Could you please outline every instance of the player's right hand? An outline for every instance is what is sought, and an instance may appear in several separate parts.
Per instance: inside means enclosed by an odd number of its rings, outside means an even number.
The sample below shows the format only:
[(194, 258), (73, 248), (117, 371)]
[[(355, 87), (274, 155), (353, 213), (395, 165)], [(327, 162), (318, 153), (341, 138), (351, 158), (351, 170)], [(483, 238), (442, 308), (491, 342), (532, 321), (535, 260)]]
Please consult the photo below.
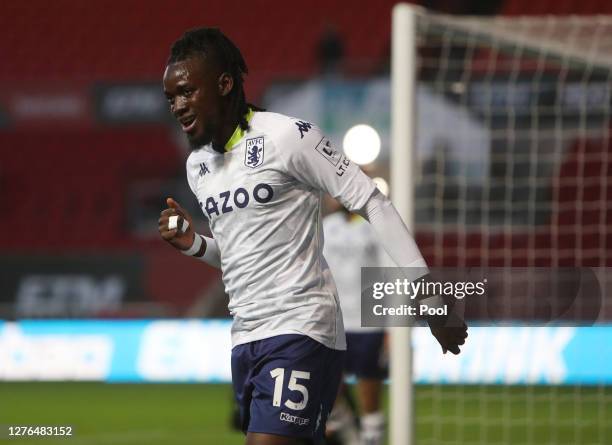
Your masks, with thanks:
[[(168, 207), (162, 211), (158, 220), (158, 228), (161, 238), (179, 250), (188, 250), (192, 245), (194, 241), (195, 233), (193, 229), (193, 222), (189, 213), (185, 210), (172, 198), (167, 198), (166, 201)], [(188, 229), (184, 232), (177, 228), (171, 230), (168, 228), (169, 218), (174, 215), (177, 215), (185, 219), (189, 224)]]

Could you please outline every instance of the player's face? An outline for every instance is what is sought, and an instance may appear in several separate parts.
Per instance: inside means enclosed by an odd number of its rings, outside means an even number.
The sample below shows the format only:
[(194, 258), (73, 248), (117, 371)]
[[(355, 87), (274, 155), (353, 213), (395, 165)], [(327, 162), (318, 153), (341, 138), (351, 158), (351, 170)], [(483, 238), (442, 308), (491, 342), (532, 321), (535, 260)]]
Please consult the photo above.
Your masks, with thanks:
[(221, 97), (219, 93), (217, 78), (212, 69), (208, 69), (206, 62), (202, 58), (194, 57), (167, 65), (163, 78), (164, 92), (170, 105), (171, 111), (180, 124), (182, 129), (186, 134), (192, 148), (198, 148), (212, 142), (213, 137), (219, 125), (220, 103)]

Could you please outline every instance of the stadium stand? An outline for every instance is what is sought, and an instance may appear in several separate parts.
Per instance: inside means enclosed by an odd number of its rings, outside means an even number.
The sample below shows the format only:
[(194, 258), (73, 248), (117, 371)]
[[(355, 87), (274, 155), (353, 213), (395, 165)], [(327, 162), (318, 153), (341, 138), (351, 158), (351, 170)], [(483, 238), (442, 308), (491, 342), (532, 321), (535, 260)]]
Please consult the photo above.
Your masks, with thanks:
[[(158, 264), (174, 252), (157, 250), (164, 247), (157, 238), (143, 239), (126, 230), (126, 196), (132, 183), (140, 181), (182, 179), (183, 153), (171, 128), (164, 122), (133, 125), (121, 125), (98, 121), (93, 110), (96, 88), (102, 84), (159, 83), (170, 43), (186, 29), (202, 25), (219, 25), (241, 47), (252, 73), (247, 80), (247, 93), (256, 103), (270, 82), (286, 79), (307, 79), (318, 72), (316, 46), (326, 25), (332, 22), (343, 40), (349, 76), (375, 73), (389, 54), (390, 12), (395, 0), (379, 0), (374, 8), (368, 0), (353, 0), (349, 9), (344, 2), (314, 1), (298, 5), (290, 2), (258, 0), (249, 1), (249, 14), (244, 13), (244, 1), (225, 1), (221, 7), (194, 0), (187, 0), (178, 5), (153, 8), (145, 1), (127, 1), (119, 8), (109, 8), (105, 1), (78, 2), (60, 0), (53, 2), (4, 2), (0, 8), (0, 24), (6, 37), (0, 40), (3, 62), (0, 75), (0, 199), (12, 208), (0, 223), (1, 251), (26, 253), (75, 251), (79, 252), (147, 248)], [(567, 246), (567, 265), (602, 265), (591, 253), (601, 241), (591, 233), (582, 238), (583, 255), (574, 256), (576, 237), (562, 235), (580, 222), (610, 223), (610, 210), (585, 208), (552, 214), (550, 224), (555, 230), (542, 230), (542, 234), (476, 233), (443, 233), (443, 253), (434, 249), (434, 235), (421, 231), (417, 235), (424, 254), (432, 265), (456, 265), (459, 251), (469, 248), (463, 257), (467, 264), (478, 264), (484, 245), (488, 246), (492, 265), (502, 265), (504, 258), (494, 259), (497, 252), (509, 247), (516, 249), (515, 266), (525, 265), (527, 258), (519, 253), (534, 244), (542, 255), (536, 259), (539, 265), (551, 264), (546, 250), (559, 243)], [(52, 119), (11, 121), (10, 96), (21, 89), (48, 91), (74, 91), (84, 100), (74, 119), (63, 122)], [(612, 4), (605, 1), (543, 1), (508, 0), (503, 3), (502, 14), (586, 14), (612, 12)], [(610, 164), (602, 169), (579, 165), (582, 154), (610, 151), (610, 141), (577, 141), (558, 173), (597, 183), (597, 175), (610, 175)], [(575, 198), (578, 190), (554, 189), (555, 209)], [(486, 65), (490, 53), (476, 54), (473, 63)], [(593, 187), (584, 190), (583, 200), (603, 192)], [(612, 254), (607, 253), (606, 264), (612, 263)], [(274, 33), (261, 33), (262, 29), (274, 29)], [(503, 74), (502, 59), (496, 62)]]

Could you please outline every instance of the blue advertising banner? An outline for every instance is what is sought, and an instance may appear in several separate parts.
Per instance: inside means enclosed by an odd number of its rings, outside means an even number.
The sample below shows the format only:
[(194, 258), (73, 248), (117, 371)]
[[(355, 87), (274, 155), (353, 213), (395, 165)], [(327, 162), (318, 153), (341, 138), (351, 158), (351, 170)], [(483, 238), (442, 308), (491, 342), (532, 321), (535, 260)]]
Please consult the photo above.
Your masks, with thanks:
[[(0, 381), (94, 381), (119, 382), (229, 382), (231, 378), (230, 363), (231, 342), (230, 335), (230, 322), (225, 320), (111, 321), (68, 320), (44, 321), (29, 320), (16, 322), (0, 322)], [(419, 383), (488, 384), (562, 384), (612, 385), (612, 326), (582, 327), (477, 327), (470, 328), (468, 340), (460, 355), (443, 354), (426, 327), (413, 330), (415, 382)]]

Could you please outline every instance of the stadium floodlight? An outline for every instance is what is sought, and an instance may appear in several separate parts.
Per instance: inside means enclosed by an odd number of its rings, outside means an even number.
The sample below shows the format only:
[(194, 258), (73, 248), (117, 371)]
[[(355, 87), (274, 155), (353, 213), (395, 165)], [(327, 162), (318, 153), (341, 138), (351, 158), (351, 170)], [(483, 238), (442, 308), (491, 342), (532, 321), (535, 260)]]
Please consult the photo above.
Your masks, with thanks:
[(376, 177), (372, 178), (373, 181), (376, 185), (379, 191), (386, 196), (390, 195), (389, 194), (389, 186), (387, 182), (384, 178), (380, 177)]
[(347, 131), (343, 139), (343, 149), (347, 157), (358, 165), (364, 165), (372, 163), (377, 158), (380, 153), (381, 145), (381, 140), (377, 131), (369, 125), (365, 124), (360, 124), (352, 127)]
[[(392, 20), (391, 103), (391, 199), (420, 244), (421, 251), (432, 267), (496, 266), (609, 267), (612, 224), (609, 211), (612, 186), (611, 130), (612, 76), (612, 16), (471, 17), (436, 14), (408, 4), (395, 5)], [(462, 444), (608, 443), (610, 431), (606, 418), (612, 405), (612, 390), (604, 381), (564, 382), (564, 386), (492, 384), (474, 380), (469, 386), (436, 384), (416, 388), (413, 383), (410, 328), (390, 328), (390, 442), (394, 445)], [(578, 350), (572, 359), (586, 369), (592, 357)], [(459, 363), (447, 355), (443, 360), (451, 367)]]

